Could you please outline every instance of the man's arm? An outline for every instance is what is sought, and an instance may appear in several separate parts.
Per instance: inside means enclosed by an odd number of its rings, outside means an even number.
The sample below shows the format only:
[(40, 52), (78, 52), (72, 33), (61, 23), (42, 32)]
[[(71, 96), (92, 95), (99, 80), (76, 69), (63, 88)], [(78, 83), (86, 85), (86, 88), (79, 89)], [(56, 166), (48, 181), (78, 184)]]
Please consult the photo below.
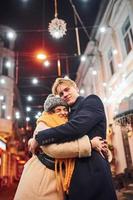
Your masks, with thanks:
[(91, 95), (87, 97), (82, 103), (81, 109), (80, 109), (75, 117), (73, 117), (73, 119), (69, 121), (65, 124), (54, 128), (51, 128), (47, 130), (41, 131), (37, 134), (35, 138), (39, 145), (43, 145), (53, 143), (60, 143), (77, 139), (81, 137), (91, 130), (92, 128), (105, 118), (105, 115), (103, 105), (100, 99), (95, 95)]
[[(71, 158), (82, 157), (86, 157), (91, 156), (91, 144), (88, 136), (86, 135), (81, 138), (77, 140), (71, 142), (67, 142), (60, 144), (52, 144), (44, 146), (41, 146), (41, 148), (43, 151), (45, 153), (50, 156), (54, 158)], [(34, 131), (33, 138), (31, 138), (28, 142), (28, 144), (29, 150), (34, 153), (34, 150), (32, 151), (32, 145), (34, 142), (35, 135), (36, 135), (38, 131), (40, 131), (45, 130), (50, 128), (42, 121), (39, 121), (39, 122), (36, 127)], [(95, 148), (101, 145), (101, 142), (99, 137), (97, 137), (93, 140), (97, 143), (96, 144), (94, 147)]]
[(78, 158), (87, 157), (91, 156), (91, 153), (94, 149), (100, 153), (104, 157), (102, 153), (103, 150), (104, 152), (108, 150), (106, 141), (102, 140), (101, 141), (101, 137), (95, 137), (90, 141), (89, 137), (86, 135), (76, 140), (74, 140), (74, 141), (57, 144), (53, 144), (42, 146), (41, 147), (44, 153), (50, 156), (51, 157), (58, 159), (71, 158), (73, 158), (80, 157)]
[[(74, 141), (57, 144), (53, 144), (42, 146), (41, 147), (44, 153), (54, 158), (67, 158), (86, 157), (91, 156), (91, 154), (92, 148), (99, 152), (100, 153), (105, 149), (107, 148), (104, 141), (101, 140), (101, 137), (95, 137), (90, 141), (89, 137), (86, 135), (76, 140), (74, 140)], [(48, 125), (47, 127), (43, 121), (39, 121), (39, 122), (37, 125), (32, 138), (28, 141), (29, 150), (34, 153), (35, 148), (34, 147), (34, 142), (36, 142), (34, 138), (38, 131), (45, 130), (49, 128)]]

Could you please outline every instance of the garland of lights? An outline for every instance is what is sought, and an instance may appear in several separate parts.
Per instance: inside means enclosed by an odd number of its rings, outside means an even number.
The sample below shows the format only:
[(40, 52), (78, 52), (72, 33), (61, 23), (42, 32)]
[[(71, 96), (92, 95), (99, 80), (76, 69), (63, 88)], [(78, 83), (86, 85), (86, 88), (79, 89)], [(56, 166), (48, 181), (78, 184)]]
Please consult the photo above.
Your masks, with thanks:
[(66, 36), (66, 30), (67, 32), (66, 25), (66, 24), (64, 20), (58, 18), (57, 7), (57, 0), (54, 0), (55, 8), (55, 17), (49, 24), (48, 30), (49, 30), (51, 36), (57, 39), (59, 39), (63, 37), (65, 34)]

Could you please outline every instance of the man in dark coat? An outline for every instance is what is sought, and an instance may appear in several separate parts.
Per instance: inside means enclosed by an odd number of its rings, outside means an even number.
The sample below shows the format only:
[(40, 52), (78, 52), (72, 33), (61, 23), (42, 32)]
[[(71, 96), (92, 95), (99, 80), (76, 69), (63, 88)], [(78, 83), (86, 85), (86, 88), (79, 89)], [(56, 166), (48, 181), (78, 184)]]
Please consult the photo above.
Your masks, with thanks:
[[(52, 143), (60, 143), (77, 139), (81, 137), (87, 133), (90, 139), (96, 136), (101, 136), (104, 140), (106, 137), (106, 118), (104, 108), (102, 103), (99, 97), (95, 95), (91, 95), (85, 98), (79, 96), (78, 89), (74, 81), (69, 79), (61, 78), (57, 78), (53, 86), (53, 92), (56, 96), (58, 94), (61, 98), (67, 102), (71, 109), (68, 123), (57, 127), (48, 129), (43, 131), (41, 131), (35, 136), (36, 142), (35, 147), (38, 143), (40, 145), (44, 145)], [(101, 156), (102, 155), (93, 149), (91, 157), (77, 159), (74, 171), (71, 182), (70, 189), (68, 197), (69, 200), (115, 200), (117, 199), (113, 185), (112, 180), (110, 169), (108, 161)]]

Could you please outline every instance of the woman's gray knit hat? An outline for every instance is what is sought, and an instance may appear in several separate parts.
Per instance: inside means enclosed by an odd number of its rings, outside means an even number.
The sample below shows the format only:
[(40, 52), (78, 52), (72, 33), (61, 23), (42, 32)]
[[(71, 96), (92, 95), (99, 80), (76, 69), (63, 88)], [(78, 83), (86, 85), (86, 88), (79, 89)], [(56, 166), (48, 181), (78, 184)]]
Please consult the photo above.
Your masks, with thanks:
[(52, 110), (54, 108), (58, 106), (64, 106), (68, 108), (68, 104), (58, 96), (56, 96), (52, 94), (48, 95), (48, 96), (45, 101), (44, 104), (44, 111), (48, 112)]

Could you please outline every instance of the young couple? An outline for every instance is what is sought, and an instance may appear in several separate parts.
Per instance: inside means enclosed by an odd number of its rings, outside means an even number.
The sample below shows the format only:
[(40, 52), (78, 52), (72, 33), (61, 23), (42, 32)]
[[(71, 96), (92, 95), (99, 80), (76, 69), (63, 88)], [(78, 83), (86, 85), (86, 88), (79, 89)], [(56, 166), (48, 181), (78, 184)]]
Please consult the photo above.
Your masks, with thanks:
[[(34, 153), (37, 147), (41, 146), (42, 151), (33, 156), (26, 164), (14, 199), (17, 200), (29, 199), (36, 200), (61, 200), (65, 199), (74, 200), (117, 200), (112, 181), (110, 169), (108, 161), (104, 157), (102, 153), (108, 149), (105, 141), (100, 139), (106, 139), (106, 119), (102, 101), (95, 95), (91, 95), (86, 98), (79, 96), (78, 89), (74, 81), (62, 78), (57, 78), (53, 86), (52, 91), (54, 95), (59, 95), (60, 97), (49, 95), (44, 104), (44, 112), (38, 120), (37, 128), (36, 128), (34, 136), (29, 142), (29, 149)], [(66, 119), (68, 112), (68, 104), (70, 108), (68, 122)]]

